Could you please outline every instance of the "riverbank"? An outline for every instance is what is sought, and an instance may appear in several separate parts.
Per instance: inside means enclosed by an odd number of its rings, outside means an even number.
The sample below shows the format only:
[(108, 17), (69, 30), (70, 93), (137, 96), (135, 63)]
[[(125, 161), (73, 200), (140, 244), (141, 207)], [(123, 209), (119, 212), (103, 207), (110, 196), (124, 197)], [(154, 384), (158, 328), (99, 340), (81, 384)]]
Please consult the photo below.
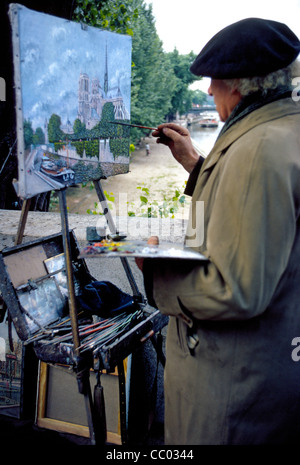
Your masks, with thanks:
[[(114, 215), (121, 216), (133, 215), (140, 216), (146, 214), (148, 208), (152, 208), (152, 215), (158, 215), (159, 206), (166, 216), (171, 217), (172, 213), (166, 212), (170, 208), (175, 208), (174, 217), (181, 218), (187, 218), (190, 199), (188, 197), (182, 198), (188, 174), (174, 159), (168, 147), (156, 143), (156, 139), (150, 136), (142, 140), (141, 144), (132, 154), (128, 173), (110, 177), (101, 181), (102, 188), (109, 196), (109, 204)], [(67, 205), (69, 213), (85, 214), (90, 213), (96, 214), (102, 212), (99, 200), (95, 190), (91, 184), (87, 186), (70, 187), (67, 191)], [(52, 202), (51, 211), (57, 211), (59, 206)], [(150, 155), (146, 155), (146, 144), (150, 145)], [(141, 195), (145, 202), (141, 202)]]

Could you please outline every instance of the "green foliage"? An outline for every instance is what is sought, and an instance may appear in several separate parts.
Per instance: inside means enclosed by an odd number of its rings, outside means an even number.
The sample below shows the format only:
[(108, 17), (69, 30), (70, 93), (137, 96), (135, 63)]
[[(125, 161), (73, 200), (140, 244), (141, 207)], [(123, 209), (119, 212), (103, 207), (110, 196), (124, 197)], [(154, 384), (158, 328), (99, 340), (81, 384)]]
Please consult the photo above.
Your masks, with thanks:
[(74, 11), (74, 19), (92, 26), (110, 30), (111, 31), (132, 35), (132, 23), (138, 16), (138, 11), (135, 5), (135, 1), (133, 0), (80, 0), (76, 0), (76, 7)]
[(26, 149), (32, 144), (36, 145), (45, 143), (45, 135), (42, 129), (43, 128), (38, 127), (34, 133), (34, 130), (33, 130), (31, 121), (25, 119), (23, 125), (24, 135), (24, 139), (25, 149)]
[(45, 136), (43, 131), (41, 127), (37, 127), (37, 128), (33, 136), (33, 144), (37, 145), (46, 143), (45, 142)]
[(86, 156), (90, 158), (97, 157), (98, 157), (99, 153), (99, 139), (94, 139), (96, 140), (87, 141), (85, 142), (85, 146)]
[(190, 71), (190, 67), (196, 56), (192, 51), (186, 55), (180, 55), (176, 48), (174, 51), (168, 54), (172, 68), (176, 77), (176, 89), (172, 97), (172, 108), (170, 112), (169, 117), (175, 116), (176, 112), (180, 114), (186, 113), (192, 106), (194, 91), (190, 90), (189, 87), (195, 80), (199, 80), (200, 78), (193, 75)]
[(56, 142), (61, 140), (65, 137), (63, 132), (60, 128), (61, 124), (61, 119), (58, 115), (54, 114), (52, 114), (49, 120), (48, 127), (48, 138), (50, 143)]
[(192, 103), (195, 105), (203, 105), (207, 103), (207, 94), (200, 90), (194, 90), (192, 96)]
[[(85, 125), (77, 118), (73, 124), (74, 134), (64, 134), (60, 128), (61, 121), (58, 115), (53, 114), (49, 120), (48, 131), (49, 141), (53, 143), (57, 153), (67, 142), (76, 148), (77, 153), (83, 158), (84, 153), (88, 158), (99, 157), (99, 139), (109, 139), (110, 149), (114, 157), (122, 155), (129, 156), (129, 150), (131, 153), (135, 149), (132, 143), (130, 147), (130, 127), (110, 123), (114, 120), (114, 107), (112, 102), (106, 102), (102, 110), (101, 121), (91, 130), (86, 129)], [(32, 140), (31, 127), (32, 126), (28, 125), (27, 136), (28, 140)]]
[(31, 121), (27, 120), (24, 120), (23, 127), (24, 135), (24, 139), (25, 149), (29, 147), (33, 142), (33, 132), (32, 125)]
[(80, 121), (80, 119), (76, 119), (74, 122), (73, 126), (74, 136), (77, 139), (81, 138), (85, 138), (86, 133), (86, 129), (85, 124)]
[[(114, 121), (114, 107), (112, 102), (106, 102), (104, 106), (102, 111), (102, 115), (101, 120), (102, 124), (107, 123), (111, 122), (109, 121)], [(108, 124), (109, 129), (113, 128), (112, 127), (111, 124)]]
[[(111, 209), (113, 208), (113, 204), (115, 201), (115, 197), (113, 193), (108, 193), (105, 189), (103, 192), (106, 198), (107, 202), (108, 208)], [(97, 214), (102, 215), (104, 214), (103, 211), (99, 211), (99, 204), (98, 202), (94, 202), (94, 209), (88, 209), (87, 212), (88, 214), (97, 215)], [(91, 185), (90, 188), (92, 188)]]
[(49, 205), (49, 211), (59, 211), (59, 196), (58, 191), (52, 190), (50, 194)]
[(76, 175), (76, 179), (78, 183), (82, 183), (88, 181), (86, 180), (95, 179), (100, 179), (103, 175), (102, 169), (99, 163), (85, 163), (84, 161), (80, 160), (77, 163), (71, 167), (75, 171)]
[[(176, 85), (176, 81), (168, 56), (163, 52), (162, 43), (156, 31), (154, 18), (152, 12), (152, 7), (146, 7), (142, 1), (139, 1), (139, 19), (134, 25), (133, 32), (134, 32), (132, 44), (132, 58), (134, 65), (132, 69), (131, 120), (138, 124), (154, 127), (163, 122), (171, 107), (171, 99)], [(130, 134), (138, 136), (145, 135), (145, 131), (137, 130), (132, 130)]]
[(178, 188), (175, 188), (175, 192), (167, 188), (163, 193), (163, 199), (159, 201), (155, 199), (148, 188), (146, 187), (138, 186), (137, 189), (141, 190), (140, 201), (140, 205), (137, 207), (135, 207), (135, 211), (132, 210), (128, 212), (128, 216), (133, 216), (159, 218), (175, 218), (175, 214), (182, 208), (185, 206), (186, 199), (185, 197)]
[(115, 139), (110, 139), (109, 143), (110, 147), (110, 151), (113, 153), (114, 157), (119, 156), (126, 154), (128, 150), (128, 146), (130, 141), (128, 137), (127, 139), (124, 138), (117, 138)]
[(57, 152), (64, 147), (64, 143), (60, 142), (54, 142), (54, 147), (55, 153), (59, 153)]
[[(138, 206), (133, 203), (130, 204), (130, 208), (127, 212), (128, 217), (169, 218), (175, 218), (176, 213), (180, 212), (180, 209), (185, 207), (186, 203), (186, 197), (181, 193), (180, 189), (176, 188), (172, 191), (168, 185), (162, 195), (162, 200), (156, 200), (154, 195), (147, 186), (138, 186), (137, 189), (141, 191), (141, 195), (139, 197), (140, 202)], [(115, 201), (115, 197), (113, 193), (108, 194), (108, 192), (104, 191), (110, 209), (112, 209)], [(103, 211), (99, 211), (99, 206), (98, 202), (94, 202), (94, 209), (88, 209), (87, 214), (98, 214), (103, 215)]]
[(114, 202), (115, 201), (115, 197), (113, 193), (108, 194), (108, 193), (105, 189), (104, 191), (104, 195), (105, 195), (107, 200), (111, 202)]
[[(94, 157), (99, 155), (99, 139), (109, 139), (110, 149), (114, 157), (122, 155), (129, 155), (130, 135), (130, 131), (129, 127), (115, 124), (111, 124), (111, 122), (115, 121), (114, 112), (114, 107), (112, 102), (106, 102), (102, 110), (101, 120), (92, 130), (87, 130), (84, 124), (78, 119), (75, 120), (74, 125), (74, 135), (69, 135), (69, 140), (72, 145), (76, 147), (77, 153), (82, 157), (85, 149), (86, 157)], [(130, 151), (134, 151), (134, 146), (132, 146)]]
[[(106, 138), (117, 137), (117, 129), (118, 131), (117, 125), (110, 124), (110, 122), (115, 120), (114, 115), (114, 108), (112, 103), (110, 102), (106, 102), (102, 110), (101, 121), (94, 127), (93, 132), (99, 136), (97, 137)], [(124, 134), (122, 132), (122, 127), (120, 135)]]

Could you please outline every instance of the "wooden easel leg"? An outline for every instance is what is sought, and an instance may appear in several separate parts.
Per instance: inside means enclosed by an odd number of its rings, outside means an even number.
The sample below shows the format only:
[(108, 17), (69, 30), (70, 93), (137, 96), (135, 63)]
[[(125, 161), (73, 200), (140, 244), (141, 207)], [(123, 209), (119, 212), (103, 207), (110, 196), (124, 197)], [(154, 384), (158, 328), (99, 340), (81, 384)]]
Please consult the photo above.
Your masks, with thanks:
[(61, 216), (62, 233), (63, 239), (65, 258), (65, 262), (68, 286), (69, 304), (69, 311), (70, 315), (73, 339), (74, 350), (77, 362), (75, 369), (79, 392), (84, 396), (91, 443), (95, 444), (96, 442), (94, 424), (94, 407), (91, 393), (89, 372), (90, 368), (87, 362), (80, 354), (79, 348), (80, 344), (78, 325), (77, 310), (72, 262), (72, 258), (70, 238), (66, 200), (66, 189), (58, 190)]
[(15, 240), (15, 245), (18, 245), (22, 243), (25, 228), (29, 210), (31, 201), (31, 199), (25, 199), (23, 202), (22, 207), (21, 214), (19, 222), (17, 234)]
[[(111, 234), (118, 234), (118, 231), (115, 225), (110, 211), (108, 206), (107, 201), (102, 188), (100, 179), (93, 182), (99, 199), (102, 207), (105, 218)], [(144, 297), (140, 292), (137, 285), (131, 270), (130, 266), (126, 257), (121, 257), (120, 259), (133, 293), (134, 298), (139, 302), (142, 303), (144, 302)]]
[(110, 230), (111, 234), (117, 234), (118, 232), (113, 220), (112, 216), (107, 203), (107, 200), (104, 194), (101, 184), (100, 180), (95, 180), (97, 181), (93, 181), (97, 195), (100, 201), (106, 221)]
[(69, 304), (69, 308), (71, 323), (73, 338), (74, 349), (77, 356), (79, 355), (78, 350), (80, 344), (78, 328), (76, 301), (74, 281), (72, 262), (70, 238), (68, 222), (66, 199), (65, 190), (66, 189), (58, 190), (61, 217), (61, 221), (63, 242), (64, 248), (65, 258), (65, 262), (67, 278), (68, 288)]

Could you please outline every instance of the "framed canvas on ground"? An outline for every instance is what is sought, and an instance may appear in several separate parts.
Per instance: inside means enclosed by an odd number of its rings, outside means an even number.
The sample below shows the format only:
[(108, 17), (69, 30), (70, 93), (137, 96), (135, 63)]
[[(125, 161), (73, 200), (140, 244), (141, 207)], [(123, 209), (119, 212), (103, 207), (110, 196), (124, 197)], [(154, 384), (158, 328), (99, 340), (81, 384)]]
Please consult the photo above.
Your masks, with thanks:
[[(36, 423), (38, 427), (76, 435), (88, 438), (90, 436), (83, 396), (78, 392), (76, 376), (73, 371), (67, 367), (58, 365), (52, 365), (41, 362), (40, 364), (38, 390), (36, 417)], [(121, 445), (120, 411), (119, 406), (119, 383), (117, 370), (111, 374), (102, 373), (101, 378), (101, 384), (104, 390), (105, 405), (107, 428), (107, 443), (116, 444)], [(95, 374), (92, 370), (90, 374), (91, 385), (92, 389), (96, 382)]]

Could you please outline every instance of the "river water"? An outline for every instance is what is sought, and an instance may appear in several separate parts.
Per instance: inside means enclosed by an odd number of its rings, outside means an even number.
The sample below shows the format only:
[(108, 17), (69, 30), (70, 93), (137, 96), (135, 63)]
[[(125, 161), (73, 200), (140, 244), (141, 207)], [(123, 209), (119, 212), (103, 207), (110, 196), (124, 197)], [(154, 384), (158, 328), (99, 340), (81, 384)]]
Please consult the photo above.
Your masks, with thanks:
[(224, 124), (224, 123), (220, 122), (218, 128), (201, 128), (198, 124), (193, 124), (188, 128), (192, 138), (197, 142), (202, 150), (207, 154), (209, 153), (213, 146)]

